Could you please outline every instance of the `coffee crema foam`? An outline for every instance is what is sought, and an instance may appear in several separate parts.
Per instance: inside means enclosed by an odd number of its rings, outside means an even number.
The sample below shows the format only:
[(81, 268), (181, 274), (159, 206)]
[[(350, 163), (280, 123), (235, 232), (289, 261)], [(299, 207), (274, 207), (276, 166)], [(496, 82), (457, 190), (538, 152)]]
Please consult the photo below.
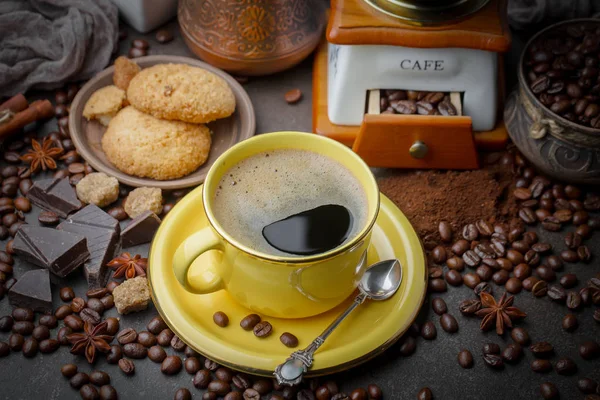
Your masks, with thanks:
[(215, 193), (213, 211), (216, 218), (225, 231), (240, 243), (257, 251), (271, 255), (294, 257), (300, 256), (283, 252), (272, 247), (263, 237), (262, 230), (265, 226), (298, 213), (328, 204), (337, 204), (345, 207), (352, 213), (353, 223), (350, 234), (344, 243), (353, 238), (364, 227), (368, 210), (366, 194), (358, 179), (342, 164), (326, 156), (311, 151), (294, 149), (280, 149), (272, 151), (260, 153), (243, 160), (229, 169), (223, 176)]

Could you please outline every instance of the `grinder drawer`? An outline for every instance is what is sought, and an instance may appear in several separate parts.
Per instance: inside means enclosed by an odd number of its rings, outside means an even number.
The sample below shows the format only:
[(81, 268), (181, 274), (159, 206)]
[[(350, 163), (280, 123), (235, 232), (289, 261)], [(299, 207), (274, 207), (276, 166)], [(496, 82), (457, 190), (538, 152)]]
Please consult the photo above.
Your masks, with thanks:
[(472, 121), (470, 117), (460, 115), (460, 104), (456, 104), (459, 115), (450, 116), (436, 115), (414, 115), (379, 113), (379, 90), (371, 90), (368, 96), (367, 112), (364, 116), (359, 133), (353, 146), (353, 150), (371, 167), (458, 169), (474, 169), (479, 167), (479, 163), (472, 130)]

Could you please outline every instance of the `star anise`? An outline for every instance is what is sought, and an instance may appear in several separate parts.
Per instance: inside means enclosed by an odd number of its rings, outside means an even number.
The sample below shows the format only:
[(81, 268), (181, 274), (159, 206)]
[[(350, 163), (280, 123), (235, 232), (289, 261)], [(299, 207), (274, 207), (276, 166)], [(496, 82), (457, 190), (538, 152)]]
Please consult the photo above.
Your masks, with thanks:
[(94, 327), (93, 325), (85, 321), (83, 333), (74, 333), (67, 336), (67, 338), (72, 345), (70, 352), (77, 355), (83, 353), (90, 364), (94, 362), (97, 350), (98, 351), (105, 353), (110, 350), (110, 343), (113, 339), (113, 336), (105, 334), (108, 322), (104, 321)]
[(115, 270), (114, 274), (114, 278), (120, 278), (124, 276), (127, 279), (131, 279), (137, 276), (146, 276), (147, 262), (147, 258), (142, 258), (139, 254), (132, 257), (130, 253), (124, 251), (124, 253), (110, 261), (107, 266)]
[(497, 303), (493, 296), (485, 292), (481, 292), (480, 297), (483, 308), (475, 313), (479, 317), (484, 317), (480, 325), (480, 329), (484, 331), (491, 329), (494, 324), (496, 325), (496, 332), (499, 336), (503, 334), (506, 326), (512, 328), (512, 320), (523, 318), (527, 315), (517, 308), (512, 306), (514, 300), (514, 296), (507, 297), (505, 292)]
[(44, 172), (48, 169), (52, 170), (57, 168), (55, 158), (62, 154), (63, 148), (55, 147), (52, 139), (47, 136), (44, 140), (42, 145), (36, 140), (32, 138), (31, 144), (32, 148), (19, 159), (30, 164), (31, 173), (37, 172), (41, 168)]

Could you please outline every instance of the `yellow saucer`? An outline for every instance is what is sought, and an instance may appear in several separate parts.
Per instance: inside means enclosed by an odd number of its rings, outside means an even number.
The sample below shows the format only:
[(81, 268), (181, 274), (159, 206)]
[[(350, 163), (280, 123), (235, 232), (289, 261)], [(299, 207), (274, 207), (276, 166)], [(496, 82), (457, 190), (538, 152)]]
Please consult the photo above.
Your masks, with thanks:
[[(152, 243), (149, 259), (148, 273), (154, 304), (169, 327), (185, 342), (196, 351), (219, 363), (240, 371), (267, 376), (271, 376), (276, 366), (285, 360), (293, 350), (285, 347), (278, 338), (284, 332), (294, 333), (299, 339), (298, 349), (303, 348), (319, 335), (352, 300), (348, 300), (333, 310), (314, 317), (293, 320), (264, 317), (273, 325), (273, 334), (267, 338), (259, 339), (239, 326), (240, 319), (252, 312), (236, 303), (224, 290), (206, 295), (196, 295), (186, 292), (177, 281), (172, 270), (171, 261), (175, 250), (186, 237), (206, 226), (208, 222), (202, 208), (202, 185), (185, 197), (172, 209), (162, 223)], [(397, 340), (408, 328), (416, 316), (422, 304), (426, 290), (427, 277), (424, 253), (416, 233), (402, 212), (386, 197), (382, 195), (380, 212), (372, 236), (372, 244), (368, 251), (368, 265), (383, 259), (398, 258), (402, 265), (403, 281), (397, 293), (390, 300), (379, 302), (367, 301), (353, 312), (336, 330), (315, 354), (313, 366), (306, 376), (316, 376), (337, 372), (357, 365), (381, 353)], [(214, 323), (212, 317), (216, 311), (223, 311), (229, 316), (230, 324), (222, 329)], [(210, 253), (201, 257), (211, 257)], [(190, 276), (194, 273), (193, 264)]]

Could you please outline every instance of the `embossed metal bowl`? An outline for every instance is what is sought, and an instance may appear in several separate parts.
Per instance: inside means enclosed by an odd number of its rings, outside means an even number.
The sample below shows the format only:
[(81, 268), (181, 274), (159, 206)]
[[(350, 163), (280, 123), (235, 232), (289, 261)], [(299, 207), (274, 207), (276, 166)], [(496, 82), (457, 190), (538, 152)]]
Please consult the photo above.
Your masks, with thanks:
[(320, 41), (326, 20), (325, 3), (321, 0), (255, 0), (249, 3), (237, 0), (179, 0), (178, 19), (184, 39), (189, 48), (199, 57), (210, 64), (235, 74), (253, 76), (270, 74), (284, 70), (298, 64), (314, 50)]
[(599, 20), (587, 19), (580, 19), (562, 22), (551, 26), (541, 31), (531, 38), (525, 47), (520, 60), (518, 74), (519, 85), (509, 96), (505, 105), (504, 118), (506, 127), (512, 140), (526, 158), (545, 174), (567, 182), (586, 184), (600, 184), (600, 130), (576, 124), (554, 113), (537, 99), (529, 87), (525, 76), (524, 61), (527, 51), (531, 44), (547, 32), (569, 24), (579, 25), (583, 23), (600, 25)]

